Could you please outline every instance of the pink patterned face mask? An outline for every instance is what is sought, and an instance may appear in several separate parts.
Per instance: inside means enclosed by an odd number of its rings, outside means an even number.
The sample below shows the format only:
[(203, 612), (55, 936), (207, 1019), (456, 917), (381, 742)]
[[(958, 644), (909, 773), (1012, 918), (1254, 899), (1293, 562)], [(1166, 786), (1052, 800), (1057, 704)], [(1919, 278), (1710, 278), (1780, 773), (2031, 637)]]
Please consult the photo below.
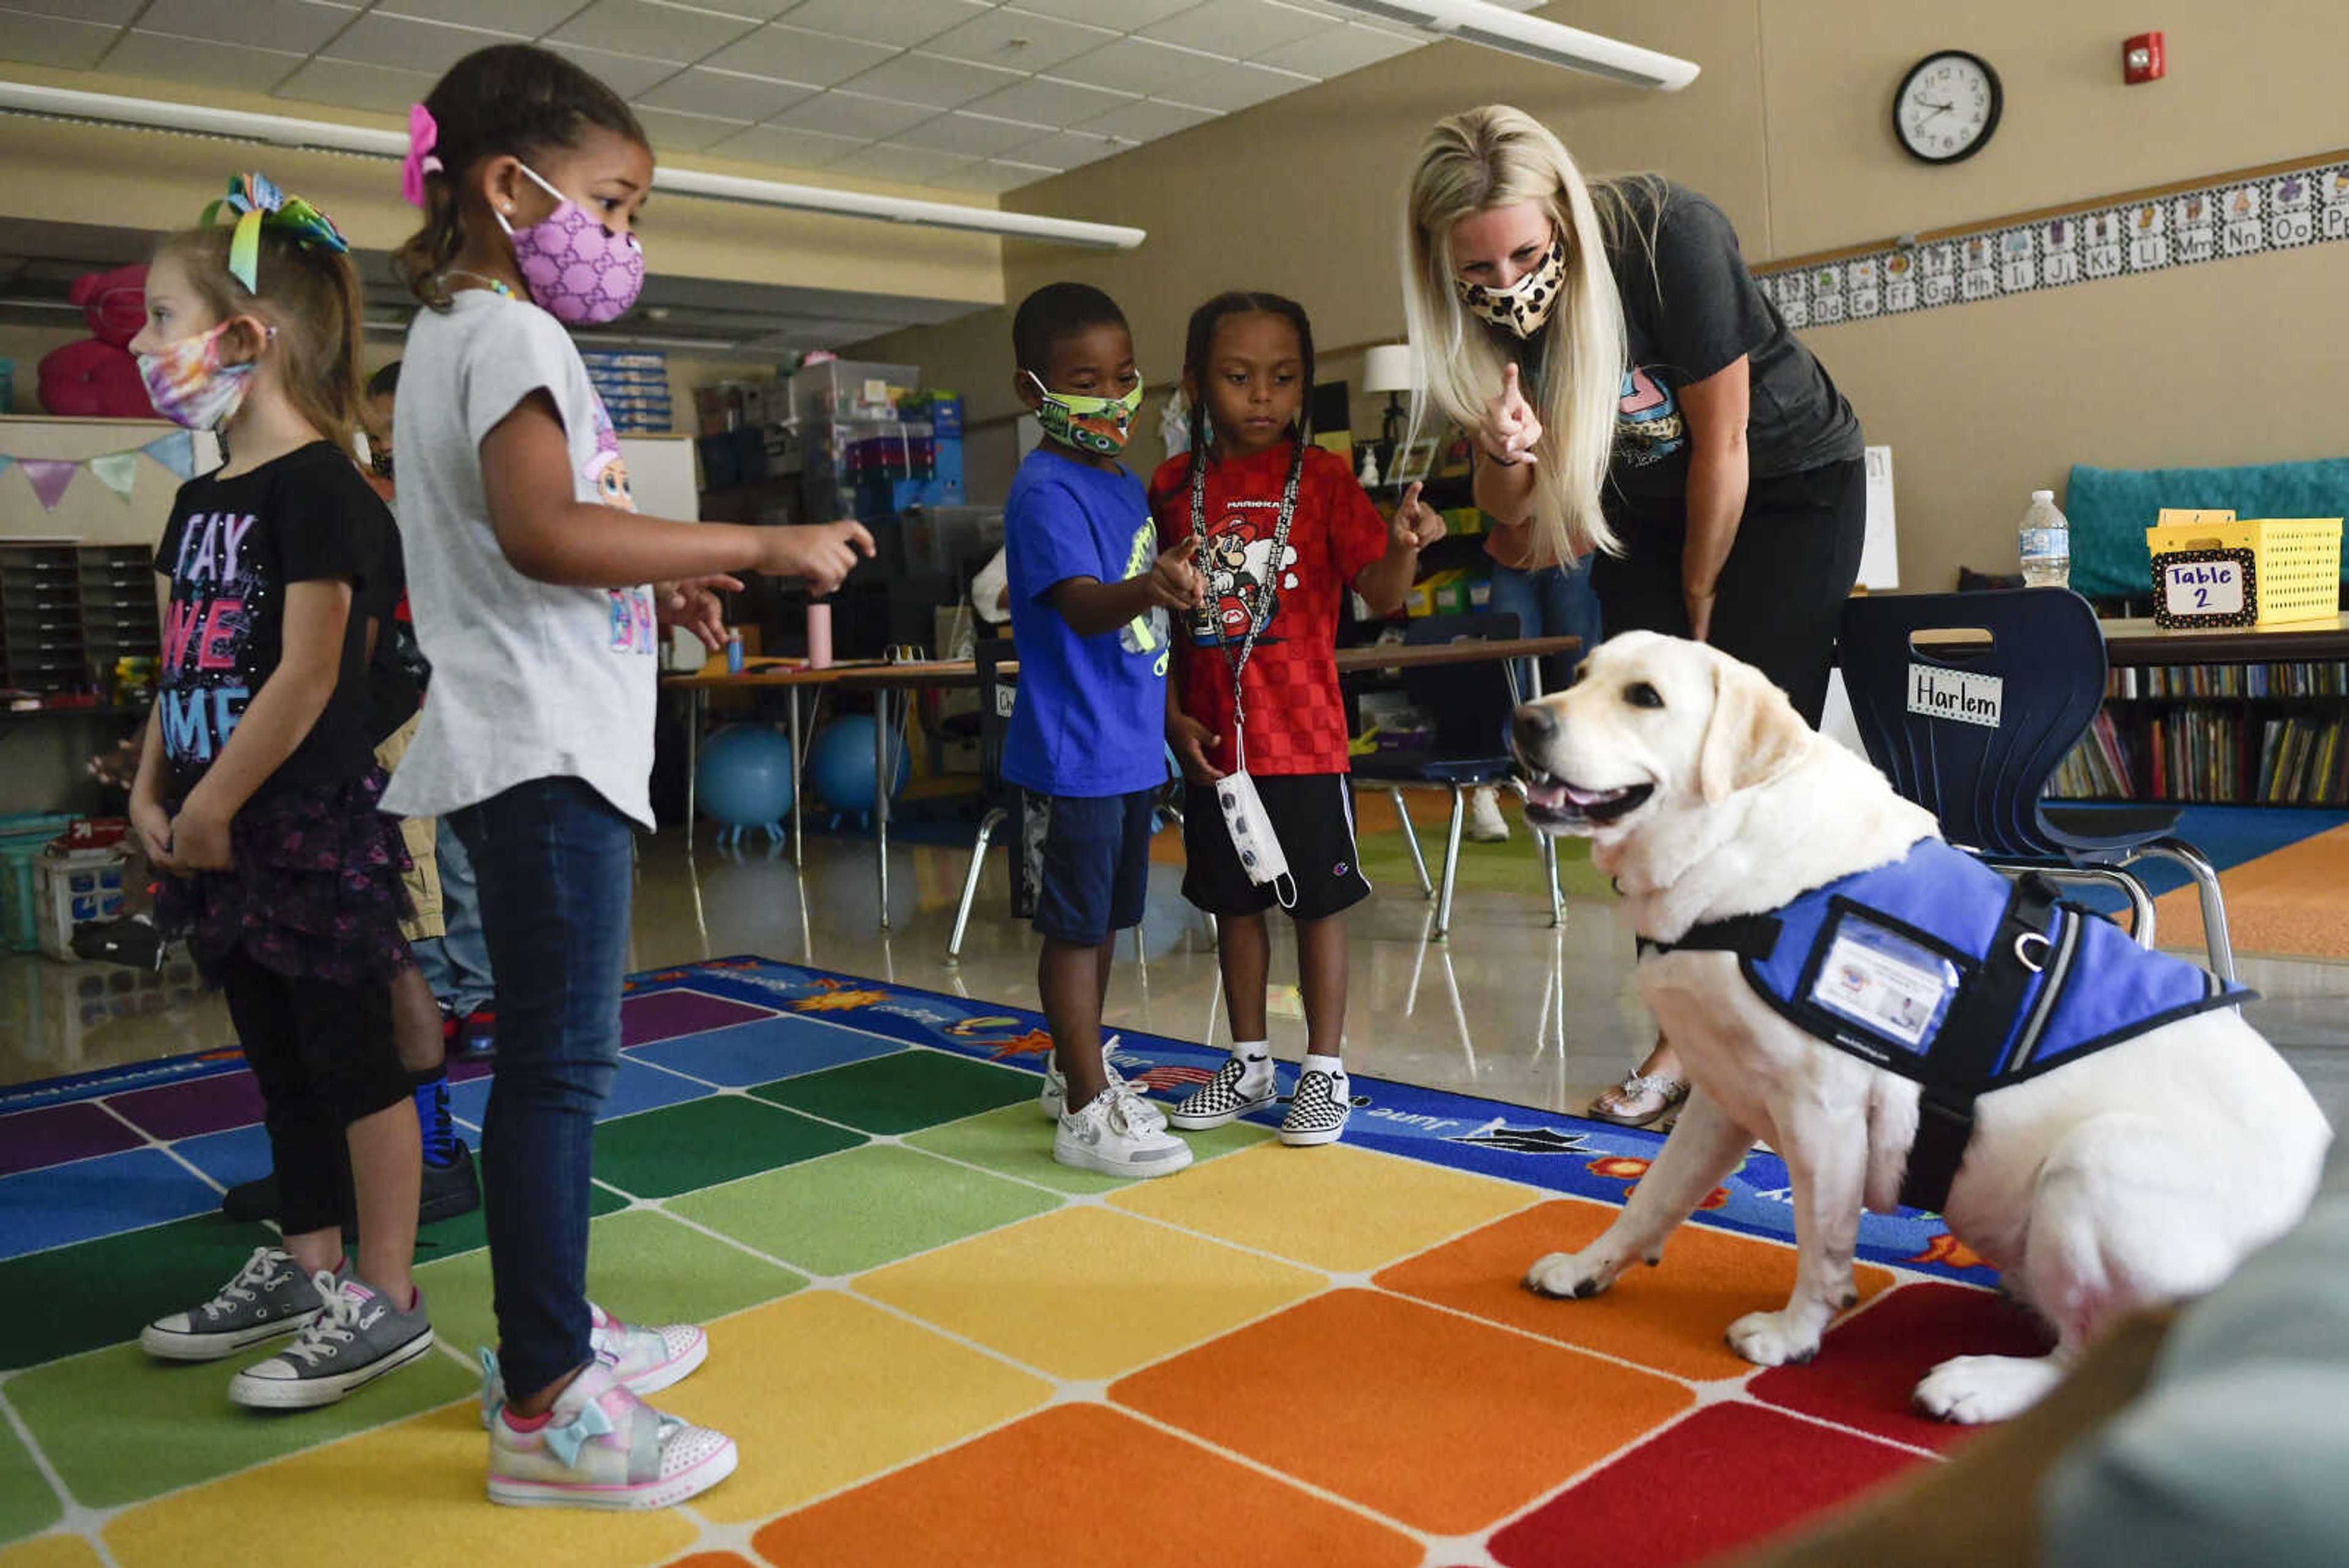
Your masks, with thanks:
[(152, 405), (161, 415), (191, 430), (216, 431), (236, 414), (248, 390), (258, 361), (225, 366), (219, 360), (219, 339), (234, 322), (233, 318), (208, 331), (168, 344), (160, 353), (138, 355), (139, 369)]
[(568, 326), (604, 325), (620, 317), (636, 302), (642, 286), (645, 265), (641, 247), (633, 234), (611, 232), (525, 164), (522, 171), (557, 200), (558, 205), (544, 221), (517, 231), (500, 214), (497, 219), (512, 242), (518, 265), (534, 303)]

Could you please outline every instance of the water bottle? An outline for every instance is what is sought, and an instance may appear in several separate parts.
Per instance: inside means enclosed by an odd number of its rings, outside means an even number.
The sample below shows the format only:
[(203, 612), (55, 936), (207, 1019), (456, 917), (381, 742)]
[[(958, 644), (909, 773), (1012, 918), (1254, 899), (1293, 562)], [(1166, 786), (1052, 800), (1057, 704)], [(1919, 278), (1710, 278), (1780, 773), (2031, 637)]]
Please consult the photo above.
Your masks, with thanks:
[(2019, 533), (2022, 573), (2027, 587), (2067, 587), (2069, 565), (2068, 524), (2063, 513), (2055, 506), (2052, 490), (2033, 490), (2030, 506), (2021, 523)]

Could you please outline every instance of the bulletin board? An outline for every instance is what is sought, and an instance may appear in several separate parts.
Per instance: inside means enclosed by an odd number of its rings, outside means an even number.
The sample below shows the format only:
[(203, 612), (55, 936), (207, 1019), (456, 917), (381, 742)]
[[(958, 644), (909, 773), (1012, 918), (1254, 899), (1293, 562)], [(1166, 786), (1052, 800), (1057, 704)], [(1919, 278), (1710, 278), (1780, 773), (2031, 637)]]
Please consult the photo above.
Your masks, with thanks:
[(2349, 150), (1927, 233), (1909, 244), (1868, 244), (1755, 266), (1756, 278), (1791, 328), (1822, 326), (1938, 308), (2349, 239)]

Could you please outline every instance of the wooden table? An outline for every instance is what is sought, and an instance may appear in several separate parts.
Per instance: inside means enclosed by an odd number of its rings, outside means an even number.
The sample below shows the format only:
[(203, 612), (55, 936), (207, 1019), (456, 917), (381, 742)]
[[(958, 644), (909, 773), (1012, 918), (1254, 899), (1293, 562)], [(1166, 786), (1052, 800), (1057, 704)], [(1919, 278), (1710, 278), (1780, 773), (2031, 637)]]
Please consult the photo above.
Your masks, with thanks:
[(2108, 665), (2118, 668), (2188, 664), (2233, 664), (2349, 659), (2349, 614), (2284, 623), (2266, 628), (2206, 628), (2162, 629), (2149, 618), (2102, 620)]
[[(977, 690), (978, 668), (973, 660), (844, 663), (816, 669), (781, 663), (732, 674), (715, 658), (696, 674), (664, 678), (664, 685), (688, 693), (688, 852), (698, 807), (698, 751), (709, 691), (781, 689), (788, 702), (792, 779), (791, 842), (794, 867), (803, 866), (803, 772), (801, 692), (833, 689), (872, 693), (876, 701), (874, 816), (882, 930), (890, 929), (888, 854), (889, 784), (894, 780), (898, 733), (906, 706), (918, 691)], [(1513, 659), (1531, 660), (1536, 670), (1534, 693), (1539, 695), (1539, 659), (1577, 651), (1579, 640), (1570, 636), (1413, 645), (1374, 645), (1338, 649), (1336, 660), (1340, 676), (1404, 668)], [(1000, 672), (1015, 672), (1016, 661), (998, 664)]]

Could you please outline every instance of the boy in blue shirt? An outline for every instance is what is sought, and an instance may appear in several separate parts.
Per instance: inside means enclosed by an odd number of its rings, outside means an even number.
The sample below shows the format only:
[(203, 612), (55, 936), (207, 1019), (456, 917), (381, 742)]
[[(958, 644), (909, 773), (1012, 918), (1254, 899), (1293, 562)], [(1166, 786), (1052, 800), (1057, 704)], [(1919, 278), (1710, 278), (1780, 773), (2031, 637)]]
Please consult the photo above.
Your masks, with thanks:
[(1038, 902), (1033, 924), (1044, 940), (1037, 983), (1055, 1051), (1040, 1103), (1057, 1120), (1053, 1156), (1059, 1163), (1118, 1177), (1159, 1177), (1187, 1166), (1191, 1149), (1166, 1130), (1164, 1114), (1126, 1085), (1104, 1057), (1100, 1027), (1117, 931), (1139, 924), (1144, 911), (1152, 817), (1164, 781), (1164, 693), (1171, 643), (1167, 612), (1196, 607), (1203, 594), (1188, 541), (1161, 555), (1143, 483), (1118, 462), (1143, 396), (1128, 325), (1113, 300), (1089, 286), (1061, 282), (1030, 294), (1014, 315), (1015, 391), (1038, 418), (1046, 437), (1018, 471), (1006, 504), (1007, 578), (1020, 673), (1002, 762), (1003, 776), (1030, 793), (1023, 846)]

